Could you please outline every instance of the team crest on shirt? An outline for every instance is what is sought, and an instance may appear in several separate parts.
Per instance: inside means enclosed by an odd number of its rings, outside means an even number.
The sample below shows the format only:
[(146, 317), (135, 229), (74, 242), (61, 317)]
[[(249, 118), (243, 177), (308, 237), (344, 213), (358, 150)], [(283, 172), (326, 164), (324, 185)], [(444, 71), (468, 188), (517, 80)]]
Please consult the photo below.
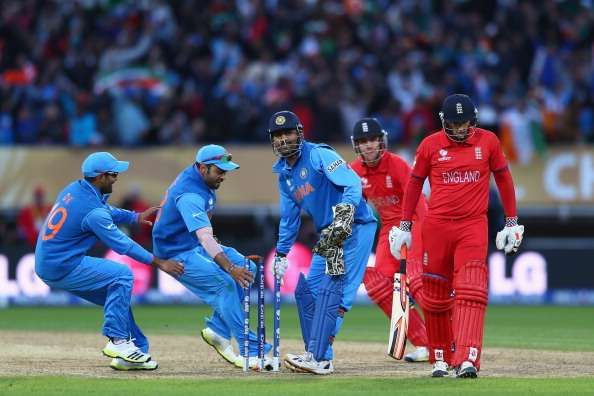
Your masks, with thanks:
[(444, 149), (440, 149), (439, 152), (439, 156), (438, 161), (443, 162), (441, 161), (446, 161), (451, 160), (451, 156), (448, 156), (448, 151)]
[(475, 159), (477, 160), (481, 160), (482, 158), (482, 151), (480, 146), (476, 146), (474, 152), (475, 150)]
[(302, 180), (303, 178), (303, 180), (307, 179), (308, 175), (308, 171), (305, 167), (300, 170), (299, 174)]
[(387, 175), (385, 180), (386, 186), (386, 188), (393, 188), (393, 186), (392, 179), (390, 175)]
[(428, 253), (425, 251), (423, 254), (423, 265), (427, 266), (428, 264)]

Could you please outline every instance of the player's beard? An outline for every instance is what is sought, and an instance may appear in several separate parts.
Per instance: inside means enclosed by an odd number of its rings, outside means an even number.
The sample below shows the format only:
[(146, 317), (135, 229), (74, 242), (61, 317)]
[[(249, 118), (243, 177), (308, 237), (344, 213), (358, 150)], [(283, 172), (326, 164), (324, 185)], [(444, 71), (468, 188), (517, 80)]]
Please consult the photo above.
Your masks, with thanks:
[(112, 192), (112, 187), (113, 183), (108, 183), (108, 184), (100, 188), (100, 192), (103, 194), (111, 194)]

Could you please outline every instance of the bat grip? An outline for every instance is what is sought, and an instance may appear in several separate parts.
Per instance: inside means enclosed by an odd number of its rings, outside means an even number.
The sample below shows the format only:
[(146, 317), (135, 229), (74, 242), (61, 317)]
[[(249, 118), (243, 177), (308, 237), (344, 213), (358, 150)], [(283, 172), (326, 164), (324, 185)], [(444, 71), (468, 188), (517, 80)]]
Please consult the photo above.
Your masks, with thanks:
[(405, 274), (406, 272), (406, 266), (408, 249), (405, 243), (401, 246), (400, 255), (401, 253), (400, 266), (400, 272), (401, 274)]

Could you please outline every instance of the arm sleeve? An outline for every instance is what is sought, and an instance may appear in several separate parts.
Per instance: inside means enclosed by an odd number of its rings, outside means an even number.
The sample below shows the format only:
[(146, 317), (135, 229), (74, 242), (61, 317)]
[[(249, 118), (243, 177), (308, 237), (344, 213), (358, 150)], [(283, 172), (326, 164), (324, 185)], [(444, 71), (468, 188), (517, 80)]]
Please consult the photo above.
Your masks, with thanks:
[(494, 178), (497, 185), (506, 217), (517, 217), (517, 211), (515, 194), (515, 190), (512, 177), (509, 168), (505, 167), (505, 168), (494, 173)]
[(361, 200), (362, 196), (362, 188), (361, 179), (335, 151), (330, 148), (319, 147), (311, 151), (311, 163), (315, 170), (322, 171), (333, 184), (344, 188), (342, 198), (342, 202), (351, 204), (357, 206)]
[(276, 249), (278, 252), (287, 255), (296, 239), (301, 222), (301, 216), (300, 218), (301, 211), (297, 204), (292, 199), (289, 195), (283, 188), (281, 182), (279, 182), (280, 204), (280, 213), (279, 236)]
[(83, 221), (82, 228), (86, 231), (92, 231), (100, 240), (117, 253), (128, 256), (140, 262), (150, 265), (153, 259), (153, 255), (123, 233), (114, 223), (110, 213), (107, 209), (99, 208), (90, 212)]
[(512, 177), (499, 140), (493, 133), (492, 138), (492, 149), (489, 161), (490, 168), (493, 173), (496, 184), (498, 188), (505, 214), (506, 217), (517, 217), (517, 210), (515, 194), (515, 190)]
[(187, 228), (190, 233), (205, 227), (212, 227), (210, 221), (208, 214), (206, 211), (206, 203), (204, 198), (198, 194), (192, 193), (186, 193), (177, 198), (176, 202), (176, 206), (182, 217)]
[(138, 213), (131, 211), (111, 206), (112, 205), (107, 205), (108, 209), (115, 224), (122, 224), (120, 223), (129, 224), (133, 224), (138, 222)]
[[(430, 167), (430, 156), (423, 140), (417, 150), (411, 173), (405, 192), (403, 202), (402, 217), (402, 221), (411, 221), (415, 207), (418, 208), (419, 202), (419, 197), (421, 194), (424, 182), (429, 173)], [(426, 201), (423, 199), (421, 205)]]
[(206, 252), (214, 259), (215, 256), (223, 251), (220, 245), (215, 239), (213, 235), (213, 229), (210, 227), (204, 227), (197, 230), (196, 233), (198, 239), (200, 243)]

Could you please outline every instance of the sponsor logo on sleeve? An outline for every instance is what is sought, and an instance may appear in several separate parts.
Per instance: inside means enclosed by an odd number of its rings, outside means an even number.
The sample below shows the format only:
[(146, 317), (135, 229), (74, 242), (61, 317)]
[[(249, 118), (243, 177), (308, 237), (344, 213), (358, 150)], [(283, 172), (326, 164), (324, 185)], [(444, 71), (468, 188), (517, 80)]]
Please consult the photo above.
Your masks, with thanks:
[(335, 171), (339, 166), (345, 163), (343, 159), (340, 159), (336, 160), (329, 165), (327, 167), (327, 171), (331, 173)]

